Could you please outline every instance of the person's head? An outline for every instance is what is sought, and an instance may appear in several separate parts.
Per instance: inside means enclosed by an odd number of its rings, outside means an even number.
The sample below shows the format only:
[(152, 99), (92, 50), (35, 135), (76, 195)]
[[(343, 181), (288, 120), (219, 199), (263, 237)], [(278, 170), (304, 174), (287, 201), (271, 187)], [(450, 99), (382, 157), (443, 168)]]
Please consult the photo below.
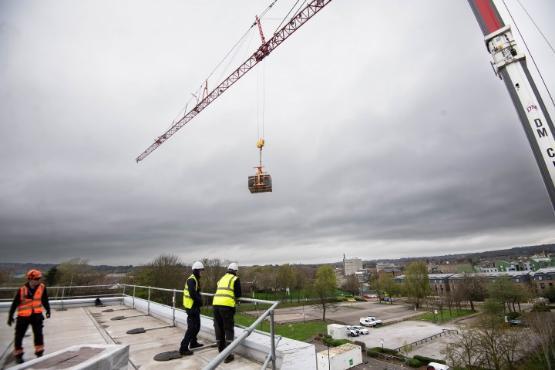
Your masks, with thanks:
[(229, 273), (236, 274), (237, 274), (238, 270), (238, 264), (234, 262), (233, 262), (229, 264), (228, 269), (227, 269)]
[(204, 266), (202, 262), (198, 261), (197, 261), (193, 263), (192, 268), (194, 274), (198, 276), (200, 276), (201, 271), (205, 270), (204, 269)]
[(40, 281), (42, 277), (42, 273), (38, 270), (34, 269), (32, 269), (28, 271), (26, 275), (28, 280), (29, 285), (33, 288), (34, 288), (40, 284)]

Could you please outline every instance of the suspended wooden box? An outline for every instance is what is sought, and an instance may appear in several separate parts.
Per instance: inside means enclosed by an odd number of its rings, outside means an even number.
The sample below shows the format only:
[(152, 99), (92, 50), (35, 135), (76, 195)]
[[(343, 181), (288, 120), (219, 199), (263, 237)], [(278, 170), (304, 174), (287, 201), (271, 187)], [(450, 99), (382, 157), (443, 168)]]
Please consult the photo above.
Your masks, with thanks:
[(272, 180), (270, 175), (266, 173), (248, 177), (248, 187), (251, 193), (272, 192)]

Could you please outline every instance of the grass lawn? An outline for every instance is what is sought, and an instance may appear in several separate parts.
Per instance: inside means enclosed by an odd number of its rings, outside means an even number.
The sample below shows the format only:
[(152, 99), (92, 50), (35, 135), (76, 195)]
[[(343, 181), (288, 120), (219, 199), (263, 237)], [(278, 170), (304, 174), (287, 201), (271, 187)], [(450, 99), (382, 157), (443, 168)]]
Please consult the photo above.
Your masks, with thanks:
[[(297, 340), (304, 341), (309, 340), (319, 333), (327, 333), (327, 323), (320, 320), (315, 321), (311, 321), (285, 324), (276, 324), (275, 327), (276, 334), (285, 337)], [(235, 316), (235, 324), (246, 327), (251, 325), (257, 318), (245, 314), (237, 313)], [(269, 321), (264, 321), (256, 328), (260, 331), (270, 332), (270, 325)], [(202, 308), (201, 310), (203, 315), (212, 317), (212, 309)]]
[(471, 310), (459, 309), (452, 309), (450, 313), (448, 309), (444, 309), (436, 315), (432, 312), (427, 312), (417, 317), (416, 319), (420, 320), (433, 322), (442, 323), (458, 318), (466, 316), (475, 313)]

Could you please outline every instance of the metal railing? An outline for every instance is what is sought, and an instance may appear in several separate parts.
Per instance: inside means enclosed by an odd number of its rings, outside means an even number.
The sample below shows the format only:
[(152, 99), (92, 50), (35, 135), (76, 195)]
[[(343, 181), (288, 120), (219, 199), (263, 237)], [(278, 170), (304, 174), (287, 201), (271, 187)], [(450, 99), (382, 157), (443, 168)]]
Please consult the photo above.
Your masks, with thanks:
[[(86, 298), (115, 297), (122, 297), (129, 296), (132, 300), (132, 308), (135, 308), (135, 300), (138, 289), (146, 290), (147, 311), (147, 315), (151, 315), (151, 310), (152, 294), (153, 291), (167, 292), (171, 294), (172, 325), (176, 327), (176, 296), (183, 293), (183, 290), (172, 289), (128, 284), (112, 284), (109, 285), (67, 286), (57, 286), (47, 287), (50, 292), (56, 289), (55, 296), (51, 294), (49, 298), (54, 299), (60, 302), (62, 311), (64, 308), (64, 301)], [(266, 369), (269, 364), (272, 363), (272, 370), (276, 370), (276, 345), (281, 338), (276, 339), (275, 328), (274, 311), (280, 302), (242, 297), (237, 300), (243, 302), (266, 305), (270, 305), (250, 326), (246, 327), (238, 325), (244, 329), (243, 333), (239, 336), (205, 366), (203, 370), (210, 370), (214, 369), (225, 360), (225, 358), (249, 336), (255, 331), (264, 334), (268, 335), (268, 333), (255, 329), (264, 321), (269, 317), (270, 325), (270, 350), (266, 357), (261, 369)], [(104, 289), (103, 293), (89, 294), (69, 295), (70, 291), (89, 290), (92, 289)], [(0, 291), (17, 291), (18, 287), (1, 287)], [(213, 297), (215, 294), (201, 292), (201, 295), (207, 297)], [(107, 293), (107, 291), (121, 290), (121, 292), (115, 293)], [(8, 299), (0, 299), (0, 301), (8, 301)]]
[[(227, 356), (249, 336), (255, 331), (257, 326), (261, 324), (265, 319), (269, 317), (270, 325), (270, 350), (261, 369), (266, 369), (270, 361), (272, 365), (272, 370), (276, 370), (276, 339), (275, 328), (274, 311), (280, 302), (241, 297), (238, 300), (242, 302), (270, 305), (270, 307), (263, 313), (249, 326), (244, 328), (243, 333), (239, 336), (203, 368), (203, 370), (213, 370), (227, 358)], [(135, 297), (137, 289), (146, 289), (148, 297), (147, 304), (147, 314), (150, 314), (150, 299), (152, 290), (170, 292), (172, 293), (172, 322), (175, 327), (176, 294), (182, 294), (182, 290), (135, 285), (127, 284), (123, 284), (125, 291), (125, 287), (132, 287), (132, 307), (135, 308)], [(207, 297), (213, 297), (214, 293), (209, 293), (201, 292), (201, 295)]]
[(418, 346), (432, 341), (436, 339), (437, 338), (447, 335), (456, 334), (458, 334), (458, 330), (452, 329), (442, 329), (442, 332), (421, 339), (404, 345), (394, 349), (395, 351), (399, 352), (405, 348), (410, 348)]

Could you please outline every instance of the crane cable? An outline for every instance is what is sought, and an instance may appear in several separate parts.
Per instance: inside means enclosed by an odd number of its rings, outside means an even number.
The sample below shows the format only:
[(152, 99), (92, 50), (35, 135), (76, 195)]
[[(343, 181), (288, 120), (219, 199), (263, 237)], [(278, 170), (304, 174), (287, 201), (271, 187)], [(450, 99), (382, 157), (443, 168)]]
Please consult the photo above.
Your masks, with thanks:
[[(553, 97), (537, 64), (524, 38), (511, 12), (505, 0), (502, 1), (517, 31), (520, 36), (531, 59), (549, 96), (553, 106), (555, 109), (555, 101)], [(530, 16), (527, 10), (526, 13)], [(539, 32), (543, 35), (541, 31)], [(547, 43), (550, 45), (552, 44)]]

